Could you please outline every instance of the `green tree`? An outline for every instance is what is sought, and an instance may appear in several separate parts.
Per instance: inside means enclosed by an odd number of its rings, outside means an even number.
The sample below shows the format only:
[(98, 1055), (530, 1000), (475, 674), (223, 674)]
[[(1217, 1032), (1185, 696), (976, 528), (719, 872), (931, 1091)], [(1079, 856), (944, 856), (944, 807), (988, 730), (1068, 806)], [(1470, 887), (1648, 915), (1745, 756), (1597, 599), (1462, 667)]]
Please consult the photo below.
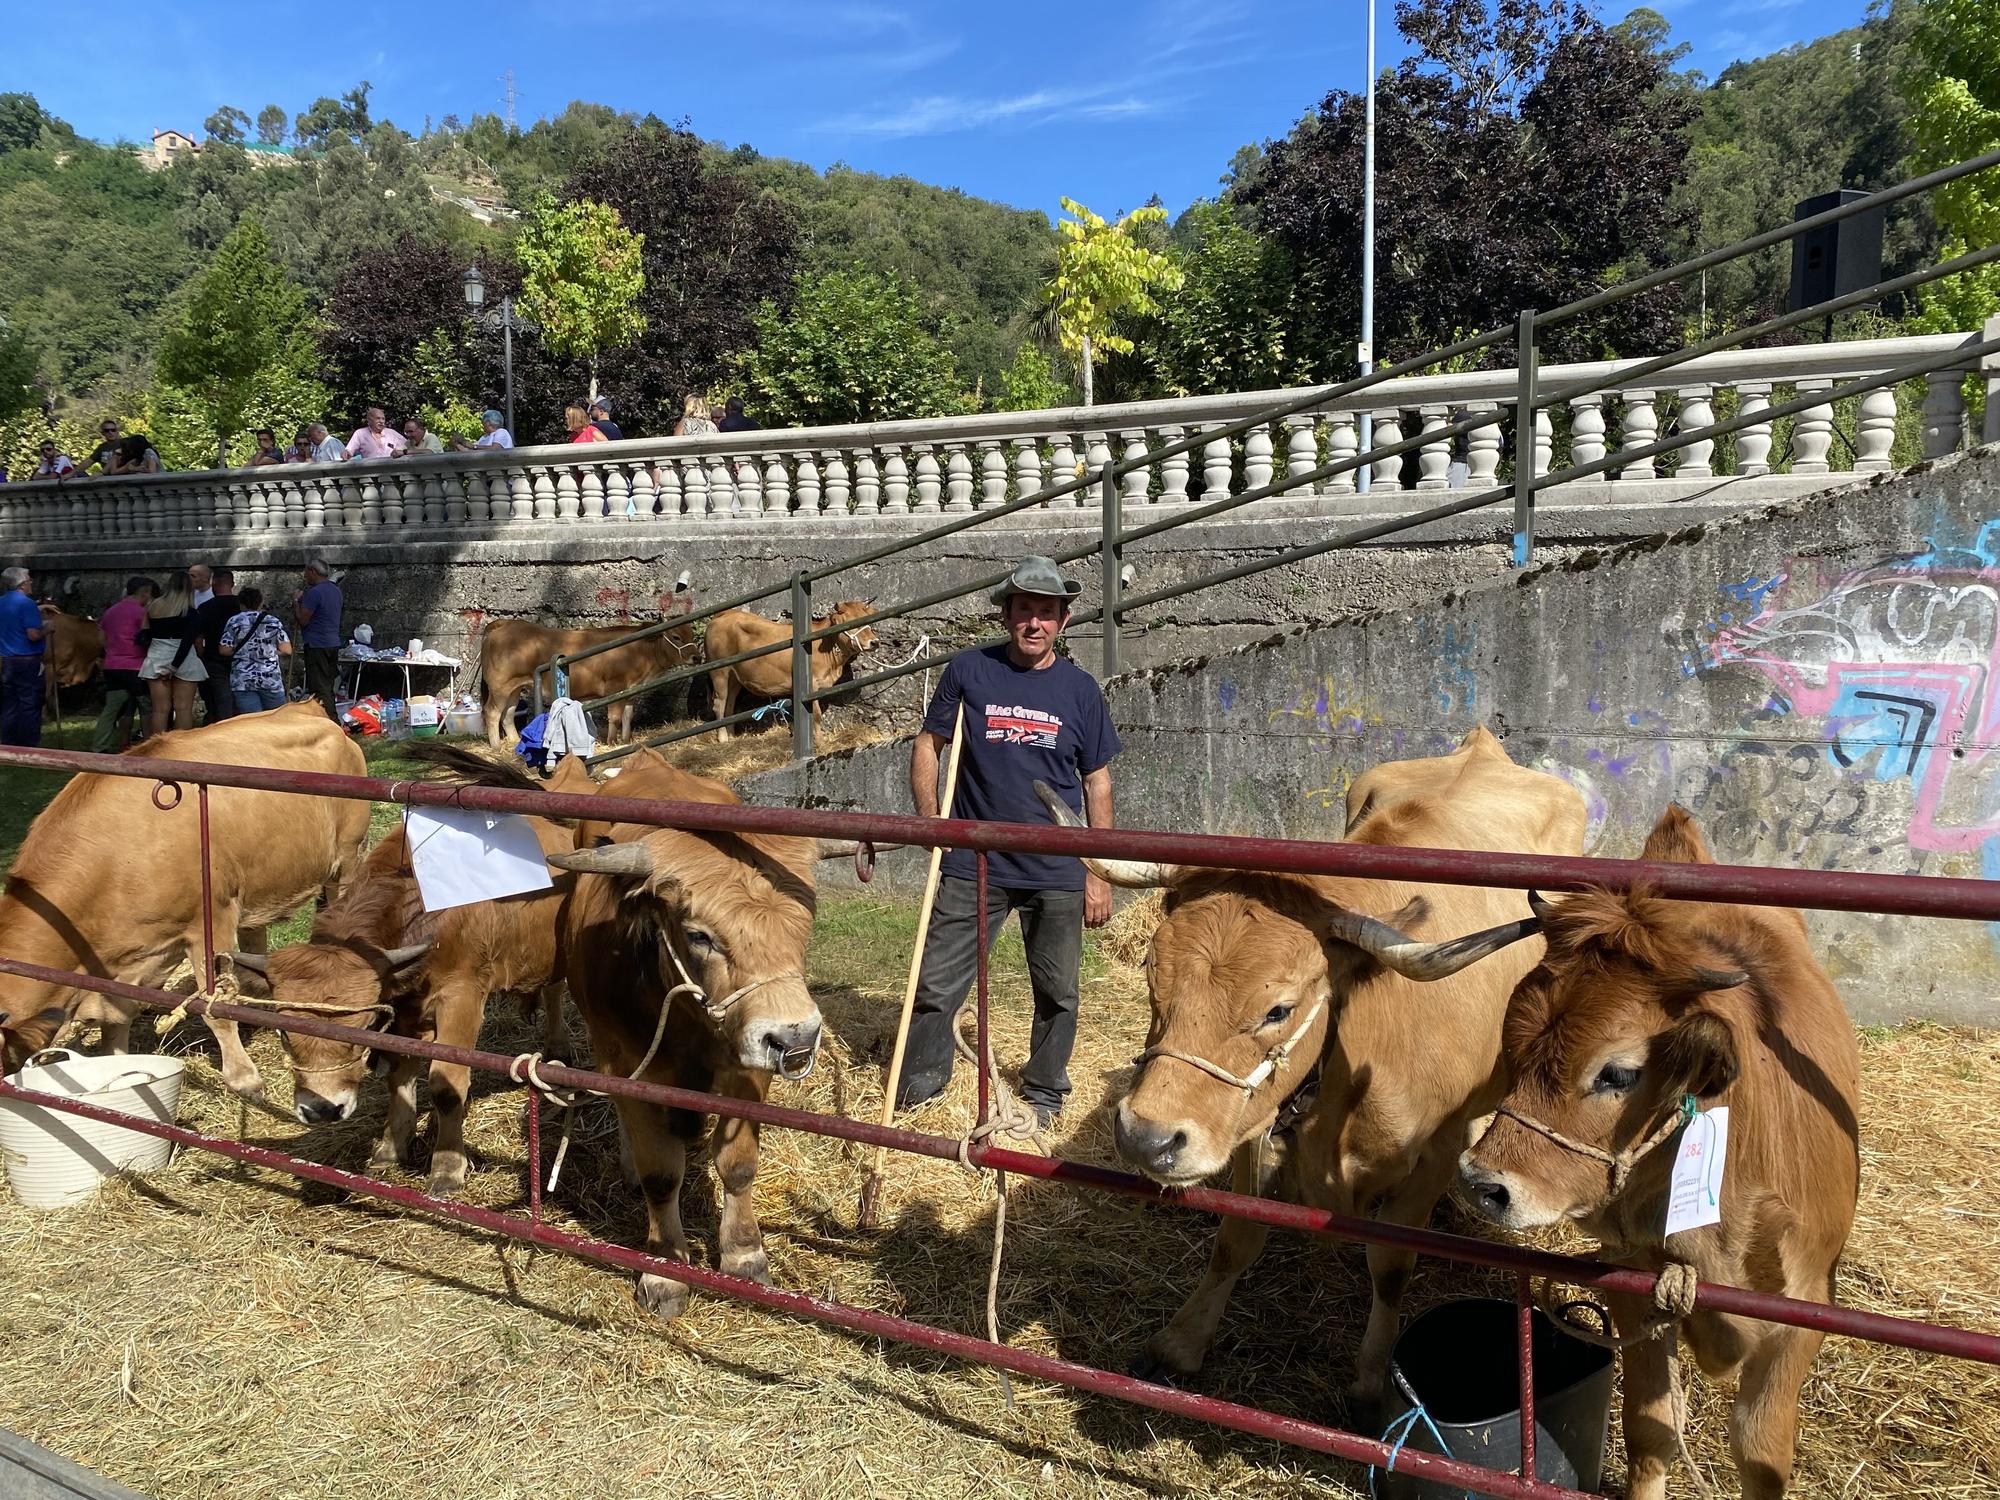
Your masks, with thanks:
[(1197, 204), (1189, 211), (1187, 228), (1195, 237), (1194, 247), (1181, 258), (1184, 285), (1166, 297), (1149, 353), (1163, 380), (1179, 395), (1263, 389), (1309, 382), (1316, 378), (1313, 360), (1301, 351), (1297, 334), (1303, 318), (1301, 276), (1290, 255), (1278, 243), (1262, 239), (1239, 222), (1230, 204)]
[(200, 416), (222, 462), (231, 439), (244, 430), (252, 403), (275, 392), (304, 397), (317, 361), (314, 323), (309, 319), (305, 294), (279, 264), (260, 220), (248, 215), (221, 245), (207, 267), (192, 282), (175, 323), (161, 343), (156, 363), (161, 382), (187, 392), (187, 404)]
[(276, 146), (283, 143), (290, 117), (282, 106), (272, 102), (259, 111), (256, 122), (259, 143)]
[(522, 225), (516, 251), (523, 278), (522, 313), (540, 327), (544, 346), (557, 353), (589, 362), (591, 396), (597, 393), (596, 363), (599, 353), (637, 340), (648, 325), (637, 304), (647, 285), (642, 263), (643, 237), (625, 228), (616, 210), (588, 199), (562, 203), (544, 195)]
[(1056, 271), (1042, 293), (1052, 312), (1062, 348), (1076, 356), (1082, 379), (1084, 405), (1093, 403), (1093, 367), (1110, 352), (1131, 353), (1134, 344), (1114, 331), (1115, 321), (1123, 316), (1148, 316), (1160, 311), (1154, 293), (1179, 289), (1183, 275), (1169, 257), (1135, 243), (1132, 230), (1144, 224), (1165, 224), (1165, 210), (1151, 205), (1134, 210), (1114, 225), (1072, 199), (1062, 197), (1061, 206), (1070, 217), (1061, 222)]
[(1043, 410), (1065, 406), (1071, 403), (1072, 391), (1066, 382), (1058, 378), (1050, 355), (1030, 339), (1021, 344), (1011, 365), (1000, 377), (1001, 396), (998, 405), (1001, 410), (1016, 411)]
[(368, 102), (371, 85), (365, 80), (337, 99), (321, 96), (295, 121), (295, 134), (299, 144), (317, 150), (322, 150), (338, 141), (359, 143), (373, 127)]
[(756, 395), (756, 406), (768, 425), (804, 426), (855, 423), (961, 414), (973, 407), (940, 329), (927, 319), (906, 282), (857, 267), (846, 271), (798, 274), (787, 310), (768, 299), (752, 314), (757, 343), (736, 360), (739, 377)]
[(38, 368), (37, 353), (24, 334), (0, 321), (0, 422), (6, 421), (33, 404), (36, 395), (35, 384)]
[(251, 122), (249, 116), (242, 110), (233, 106), (223, 106), (208, 117), (204, 123), (204, 131), (207, 141), (236, 145), (242, 144)]
[(32, 94), (17, 92), (0, 93), (0, 153), (27, 150), (40, 145), (44, 130), (59, 124), (41, 106)]
[[(1915, 77), (1911, 127), (1916, 143), (1915, 170), (1934, 170), (1993, 150), (2000, 145), (2000, 0), (1922, 0), (1911, 44), (1921, 70)], [(1937, 214), (1947, 238), (1942, 253), (1948, 257), (2000, 240), (2000, 186), (1990, 171), (1961, 178), (1937, 191)], [(2000, 269), (1991, 263), (1932, 286), (1924, 293), (1921, 323), (1940, 332), (1979, 327), (2000, 308)]]

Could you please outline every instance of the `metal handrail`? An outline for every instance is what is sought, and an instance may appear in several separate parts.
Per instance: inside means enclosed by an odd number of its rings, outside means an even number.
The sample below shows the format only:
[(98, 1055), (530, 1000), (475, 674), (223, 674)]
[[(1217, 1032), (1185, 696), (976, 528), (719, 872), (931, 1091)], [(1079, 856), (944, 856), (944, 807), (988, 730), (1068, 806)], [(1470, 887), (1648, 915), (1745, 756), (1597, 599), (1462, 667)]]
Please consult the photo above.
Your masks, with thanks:
[[(1994, 346), (1969, 342), (1945, 354), (1666, 438), (1647, 446), (1609, 451), (1600, 459), (1537, 477), (1519, 456), (1532, 451), (1532, 415), (1608, 387), (1590, 377), (1545, 392), (1536, 386), (1534, 337), (1539, 327), (1576, 318), (1669, 282), (2000, 165), (1996, 150), (1543, 312), (1524, 311), (1513, 328), (1497, 328), (1344, 382), (1314, 387), (1254, 413), (1109, 462), (996, 507), (973, 511), (919, 533), (796, 573), (789, 580), (549, 661), (535, 672), (538, 698), (541, 672), (789, 591), (794, 606), (790, 638), (717, 660), (682, 667), (584, 704), (596, 708), (752, 658), (793, 651), (793, 752), (801, 759), (812, 752), (811, 705), (834, 694), (931, 668), (940, 658), (931, 656), (823, 689), (810, 687), (809, 654), (814, 643), (991, 588), (1009, 576), (1003, 570), (838, 623), (814, 623), (808, 609), (813, 584), (1095, 485), (1101, 490), (1101, 537), (1056, 555), (1058, 563), (1102, 555), (1101, 604), (1072, 614), (1074, 624), (1103, 619), (1103, 675), (1119, 671), (1118, 622), (1127, 611), (1494, 504), (1510, 495), (1516, 500), (1515, 563), (1524, 567), (1532, 558), (1534, 498), (1540, 491), (1974, 359)], [(1125, 530), (1117, 481), (1129, 474), (1453, 359), (1491, 348), (1511, 338), (1519, 342), (1520, 382), (1511, 412), (1503, 405), (1255, 487)], [(1505, 425), (1512, 426), (1516, 459), (1513, 482), (1150, 593), (1122, 599), (1117, 569), (1126, 546), (1300, 487), (1370, 467), (1472, 432)], [(1620, 369), (1620, 387), (1726, 349), (1999, 260), (2000, 245), (1992, 245)], [(598, 762), (707, 731), (708, 725), (666, 732), (593, 757)]]

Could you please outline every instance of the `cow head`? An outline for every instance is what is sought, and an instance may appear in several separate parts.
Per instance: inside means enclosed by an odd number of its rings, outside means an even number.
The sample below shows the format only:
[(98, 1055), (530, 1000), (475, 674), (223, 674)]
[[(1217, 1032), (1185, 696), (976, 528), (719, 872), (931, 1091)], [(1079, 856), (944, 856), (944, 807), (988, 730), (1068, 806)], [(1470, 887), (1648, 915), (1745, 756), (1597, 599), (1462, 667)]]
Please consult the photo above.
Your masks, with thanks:
[[(383, 1029), (400, 1001), (410, 1000), (421, 980), (421, 962), (430, 949), (430, 942), (385, 951), (358, 939), (306, 941), (266, 955), (235, 952), (232, 956), (243, 991), (265, 1001), (278, 1015), (370, 1030)], [(356, 1044), (285, 1031), (280, 1033), (294, 1077), (294, 1113), (303, 1124), (343, 1121), (353, 1115), (371, 1050)]]
[[(1466, 1196), (1490, 1219), (1519, 1230), (1569, 1219), (1590, 1220), (1626, 1194), (1657, 1195), (1668, 1173), (1672, 1152), (1652, 1148), (1666, 1143), (1689, 1098), (1706, 1105), (1727, 1093), (1739, 1070), (1740, 1042), (1727, 995), (1750, 981), (1733, 954), (1704, 933), (1715, 908), (1665, 900), (1638, 888), (1624, 893), (1590, 889), (1556, 904), (1537, 901), (1548, 946), (1544, 962), (1519, 983), (1509, 1003), (1503, 1043), (1511, 1077), (1510, 1091), (1488, 1129), (1460, 1161)], [(1649, 861), (1713, 862), (1686, 812), (1673, 806), (1655, 827), (1641, 856)]]
[(641, 830), (626, 824), (624, 840), (549, 856), (550, 863), (561, 869), (608, 878), (616, 894), (623, 937), (635, 957), (654, 966), (660, 992), (685, 994), (706, 1015), (740, 1066), (796, 1079), (812, 1070), (821, 1036), (822, 1019), (804, 978), (804, 959), (815, 907), (812, 840), (758, 835), (699, 835), (671, 829)]
[[(844, 630), (830, 639), (844, 661), (852, 661), (873, 646), (876, 638), (872, 626), (865, 625), (853, 630)], [(821, 628), (868, 616), (876, 612), (872, 601), (862, 600), (838, 602), (827, 615), (815, 618), (814, 625)]]
[[(1287, 1103), (1308, 1083), (1351, 989), (1385, 970), (1423, 981), (1442, 979), (1537, 929), (1532, 918), (1444, 942), (1418, 941), (1398, 929), (1427, 920), (1428, 907), (1420, 898), (1379, 919), (1350, 908), (1338, 892), (1354, 888), (1301, 877), (1249, 874), (1086, 858), (1088, 869), (1115, 885), (1166, 889), (1165, 916), (1153, 939), (1146, 968), (1152, 1019), (1138, 1074), (1114, 1111), (1114, 1137), (1121, 1156), (1164, 1186), (1192, 1186), (1221, 1170), (1237, 1146), (1270, 1130)], [(1059, 823), (1081, 826), (1075, 814), (1038, 783), (1045, 804)]]

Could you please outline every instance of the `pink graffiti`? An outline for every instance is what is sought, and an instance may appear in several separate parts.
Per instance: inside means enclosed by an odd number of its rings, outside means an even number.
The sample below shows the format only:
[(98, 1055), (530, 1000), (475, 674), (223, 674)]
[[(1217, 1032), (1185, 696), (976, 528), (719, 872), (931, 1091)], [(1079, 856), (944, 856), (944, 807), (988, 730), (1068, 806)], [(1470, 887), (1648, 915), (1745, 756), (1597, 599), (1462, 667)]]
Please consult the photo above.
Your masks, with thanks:
[(618, 606), (618, 617), (622, 623), (629, 623), (631, 590), (627, 589), (616, 589), (607, 587), (599, 590), (596, 597), (596, 603), (600, 610), (605, 606), (615, 601)]
[(1849, 756), (1842, 731), (1893, 716), (1914, 791), (1910, 846), (1940, 851), (1974, 851), (2000, 833), (2000, 809), (1962, 825), (1947, 822), (1943, 810), (1955, 794), (1970, 798), (1978, 787), (1971, 774), (1995, 745), (2000, 722), (2000, 695), (1993, 691), (2000, 667), (2000, 568), (1939, 565), (1918, 561), (1856, 571), (1832, 582), (1786, 576), (1782, 589), (1764, 592), (1754, 618), (1720, 628), (1705, 650), (1705, 666), (1746, 665), (1764, 675), (1796, 714), (1823, 719), (1831, 754), (1845, 767), (1883, 745), (1869, 740), (1859, 756)]

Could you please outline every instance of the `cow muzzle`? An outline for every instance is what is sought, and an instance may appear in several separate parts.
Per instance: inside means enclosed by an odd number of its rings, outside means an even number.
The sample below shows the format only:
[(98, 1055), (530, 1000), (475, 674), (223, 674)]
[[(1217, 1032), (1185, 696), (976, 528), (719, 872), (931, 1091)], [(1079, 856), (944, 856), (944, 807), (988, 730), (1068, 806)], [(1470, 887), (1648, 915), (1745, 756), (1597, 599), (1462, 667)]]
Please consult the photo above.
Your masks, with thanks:
[(312, 1125), (344, 1122), (354, 1113), (357, 1103), (357, 1094), (351, 1089), (340, 1095), (329, 1097), (301, 1084), (295, 1088), (294, 1113), (302, 1124)]
[(823, 1034), (821, 1019), (816, 1014), (808, 1020), (762, 1028), (753, 1045), (760, 1051), (760, 1059), (755, 1065), (768, 1070), (789, 1081), (799, 1081), (809, 1076), (814, 1068)]

